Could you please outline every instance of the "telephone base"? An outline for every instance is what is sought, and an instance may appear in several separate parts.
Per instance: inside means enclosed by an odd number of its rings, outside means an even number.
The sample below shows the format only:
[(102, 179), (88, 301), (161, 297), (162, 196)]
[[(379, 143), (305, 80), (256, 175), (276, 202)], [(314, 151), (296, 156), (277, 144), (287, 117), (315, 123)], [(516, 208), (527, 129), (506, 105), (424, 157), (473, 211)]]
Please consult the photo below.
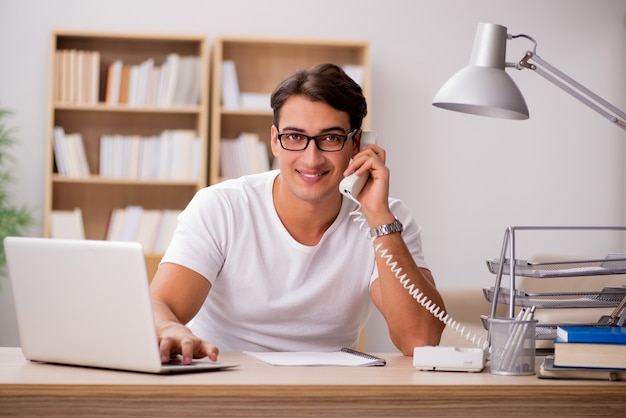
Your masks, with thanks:
[(415, 368), (419, 370), (438, 371), (454, 371), (479, 372), (484, 369), (486, 362), (486, 351), (479, 348), (465, 348), (441, 346), (425, 346), (423, 347), (415, 347), (413, 355), (413, 364)]

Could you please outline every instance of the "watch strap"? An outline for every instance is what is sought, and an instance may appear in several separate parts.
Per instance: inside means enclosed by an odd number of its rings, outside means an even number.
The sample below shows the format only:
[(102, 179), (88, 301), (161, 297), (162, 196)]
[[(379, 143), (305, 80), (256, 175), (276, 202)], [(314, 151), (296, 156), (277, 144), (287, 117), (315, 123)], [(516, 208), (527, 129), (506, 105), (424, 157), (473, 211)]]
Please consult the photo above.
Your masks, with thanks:
[(394, 222), (372, 228), (368, 232), (368, 238), (376, 238), (394, 233), (403, 231), (403, 226), (400, 221), (396, 218)]

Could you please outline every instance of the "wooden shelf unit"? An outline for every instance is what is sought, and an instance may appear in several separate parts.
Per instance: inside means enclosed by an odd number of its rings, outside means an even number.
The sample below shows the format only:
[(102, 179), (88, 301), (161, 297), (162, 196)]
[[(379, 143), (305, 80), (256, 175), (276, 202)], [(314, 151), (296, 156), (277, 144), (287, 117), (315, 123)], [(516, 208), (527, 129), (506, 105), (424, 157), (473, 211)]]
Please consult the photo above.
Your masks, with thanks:
[[(196, 192), (207, 184), (208, 129), (208, 54), (205, 37), (190, 35), (111, 33), (73, 31), (55, 31), (52, 35), (50, 57), (48, 117), (48, 126), (46, 142), (46, 168), (44, 226), (44, 235), (49, 237), (51, 233), (51, 213), (55, 210), (70, 210), (81, 207), (87, 239), (105, 239), (112, 210), (136, 204), (147, 209), (183, 209)], [(194, 130), (200, 138), (200, 158), (197, 178), (186, 181), (175, 180), (144, 180), (103, 178), (99, 176), (100, 137), (104, 134), (138, 135), (142, 136), (157, 135), (164, 131), (174, 129)], [(168, 55), (173, 53), (183, 56), (197, 56), (200, 61), (200, 85), (199, 100), (197, 104), (165, 106), (150, 105), (106, 104), (106, 93), (107, 67), (116, 60), (122, 60), (124, 64), (138, 64), (151, 57), (156, 65), (162, 65)], [(61, 50), (98, 51), (100, 55), (98, 95), (97, 103), (83, 104), (64, 103), (59, 101), (55, 93), (59, 75), (55, 63), (55, 53)], [(90, 168), (90, 175), (86, 178), (75, 178), (59, 175), (56, 169), (53, 142), (53, 130), (55, 126), (62, 126), (66, 133), (75, 132), (81, 133)], [(148, 265), (155, 265), (155, 260), (160, 258), (161, 254), (147, 254)]]
[[(210, 153), (209, 157), (209, 184), (221, 182), (219, 157), (220, 139), (225, 138), (235, 138), (242, 132), (252, 132), (258, 134), (260, 139), (267, 144), (269, 151), (270, 132), (272, 121), (272, 112), (268, 101), (266, 110), (250, 109), (223, 109), (221, 98), (222, 72), (222, 61), (231, 60), (235, 62), (240, 92), (263, 93), (270, 94), (287, 75), (300, 68), (307, 68), (320, 63), (330, 62), (341, 66), (352, 65), (361, 66), (363, 70), (363, 79), (362, 86), (366, 98), (370, 98), (370, 88), (369, 43), (365, 41), (302, 39), (280, 39), (249, 37), (220, 37), (214, 42), (212, 60)], [(365, 119), (364, 128), (368, 127)]]

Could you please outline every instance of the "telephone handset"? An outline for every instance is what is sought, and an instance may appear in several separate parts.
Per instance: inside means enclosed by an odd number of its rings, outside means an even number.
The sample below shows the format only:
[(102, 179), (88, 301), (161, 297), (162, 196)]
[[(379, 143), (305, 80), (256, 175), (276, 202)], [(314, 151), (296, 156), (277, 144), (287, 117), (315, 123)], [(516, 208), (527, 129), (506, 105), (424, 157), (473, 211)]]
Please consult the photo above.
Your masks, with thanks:
[[(344, 178), (340, 183), (339, 188), (342, 194), (347, 195), (345, 196), (356, 198), (368, 180), (369, 178), (369, 171), (359, 176), (355, 174), (352, 174)], [(362, 149), (365, 145), (374, 144), (376, 143), (376, 131), (367, 131), (363, 130), (361, 134), (360, 148)]]
[[(379, 254), (403, 286), (415, 300), (435, 317), (473, 343), (480, 348), (433, 347), (415, 347), (414, 354), (414, 366), (419, 369), (426, 370), (471, 371), (480, 371), (485, 367), (487, 343), (470, 331), (466, 331), (464, 326), (455, 320), (446, 312), (434, 303), (411, 282), (406, 273), (402, 273), (402, 269), (381, 242), (373, 246), (375, 251)], [(370, 231), (366, 221), (360, 210), (360, 204), (356, 198), (370, 177), (369, 171), (359, 176), (353, 174), (344, 178), (339, 185), (340, 192), (357, 203), (358, 208), (350, 214), (355, 217), (354, 221), (360, 223), (360, 229)], [(366, 145), (376, 143), (376, 131), (362, 131), (360, 145), (362, 149)], [(455, 355), (454, 358), (450, 357), (452, 351)], [(371, 241), (375, 239), (370, 236)]]

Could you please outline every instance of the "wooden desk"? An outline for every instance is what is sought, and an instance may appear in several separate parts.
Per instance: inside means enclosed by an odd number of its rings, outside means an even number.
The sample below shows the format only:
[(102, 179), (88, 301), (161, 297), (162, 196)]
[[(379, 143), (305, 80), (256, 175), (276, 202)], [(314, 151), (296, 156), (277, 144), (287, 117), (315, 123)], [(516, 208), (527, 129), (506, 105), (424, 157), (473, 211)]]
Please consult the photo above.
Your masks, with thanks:
[(89, 415), (115, 416), (186, 417), (190, 416), (223, 417), (397, 417), (433, 416), (442, 417), (494, 416), (555, 417), (624, 416), (626, 409), (626, 382), (545, 380), (532, 376), (498, 376), (487, 373), (441, 372), (424, 372), (413, 369), (411, 358), (395, 354), (381, 355), (387, 359), (388, 365), (384, 367), (335, 368), (329, 367), (273, 367), (239, 353), (222, 353), (219, 360), (240, 363), (240, 368), (209, 373), (163, 376), (32, 363), (26, 362), (18, 348), (0, 348), (0, 416), (35, 416), (58, 417)]

